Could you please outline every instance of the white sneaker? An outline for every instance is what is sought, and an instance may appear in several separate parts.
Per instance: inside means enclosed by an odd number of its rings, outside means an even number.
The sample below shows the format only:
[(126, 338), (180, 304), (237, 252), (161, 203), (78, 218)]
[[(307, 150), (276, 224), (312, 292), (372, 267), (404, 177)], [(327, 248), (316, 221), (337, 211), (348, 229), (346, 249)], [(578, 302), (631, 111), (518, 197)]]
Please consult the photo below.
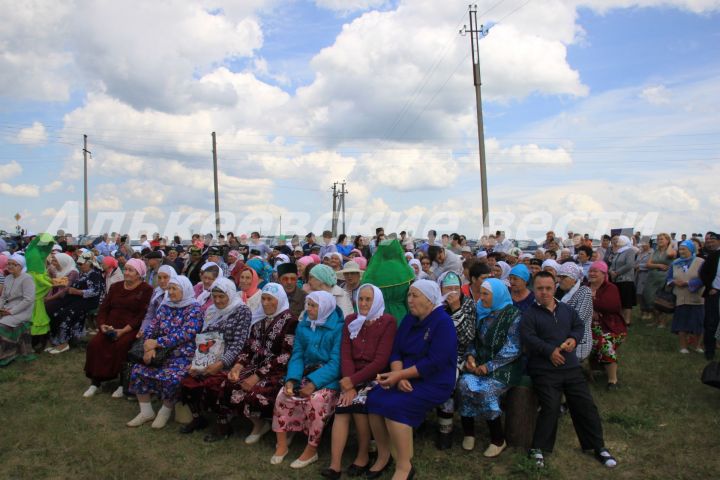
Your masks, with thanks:
[(258, 434), (252, 434), (248, 435), (245, 439), (245, 444), (254, 444), (258, 442), (264, 435), (270, 431), (271, 427), (269, 422), (264, 422), (262, 427)]
[(58, 349), (57, 347), (52, 348), (48, 353), (52, 355), (56, 355), (59, 354), (66, 352), (70, 350), (69, 344), (67, 344), (63, 347)]
[(159, 411), (154, 420), (151, 426), (154, 429), (160, 429), (164, 428), (169, 420), (172, 413), (172, 409), (168, 409), (163, 406)]
[(690, 353), (688, 349), (687, 348), (683, 348), (679, 350), (679, 353), (684, 354), (688, 354)]
[(699, 347), (695, 349), (695, 353), (696, 352), (700, 354), (704, 354), (705, 352), (703, 348)]
[(313, 455), (310, 459), (302, 461), (304, 460), (297, 459), (290, 464), (290, 467), (294, 469), (301, 469), (306, 467), (318, 461), (318, 454)]
[(507, 443), (504, 441), (502, 445), (500, 446), (491, 443), (488, 448), (487, 448), (483, 454), (485, 457), (489, 458), (493, 458), (499, 456), (502, 451), (507, 447)]
[(122, 398), (124, 397), (123, 388), (124, 387), (120, 386), (112, 393), (111, 397), (114, 398)]
[(281, 464), (289, 452), (289, 450), (283, 455), (273, 455), (270, 460), (271, 465), (276, 465)]
[(98, 389), (98, 387), (94, 385), (92, 385), (83, 393), (83, 397), (88, 398), (92, 397), (93, 396), (97, 393)]
[(462, 444), (462, 448), (467, 451), (471, 451), (474, 449), (475, 445), (475, 437), (473, 436), (465, 436), (463, 439)]
[(154, 414), (148, 417), (144, 416), (141, 412), (138, 415), (126, 424), (129, 427), (133, 428), (138, 427), (144, 424), (153, 420), (154, 420), (155, 416)]

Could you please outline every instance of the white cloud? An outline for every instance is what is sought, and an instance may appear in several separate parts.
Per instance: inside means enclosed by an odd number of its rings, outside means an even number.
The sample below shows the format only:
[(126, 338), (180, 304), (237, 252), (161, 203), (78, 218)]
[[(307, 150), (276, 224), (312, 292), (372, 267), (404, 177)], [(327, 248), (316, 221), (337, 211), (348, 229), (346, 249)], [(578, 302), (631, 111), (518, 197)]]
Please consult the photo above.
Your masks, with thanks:
[(40, 190), (37, 185), (25, 184), (12, 185), (4, 182), (0, 182), (0, 195), (14, 196), (21, 197), (39, 197)]
[(42, 216), (51, 217), (53, 217), (59, 213), (59, 211), (53, 207), (49, 207), (49, 208), (44, 209), (41, 213)]
[(6, 164), (0, 164), (0, 178), (7, 179), (14, 177), (22, 173), (22, 167), (19, 163), (15, 161), (11, 161), (10, 163)]
[(486, 154), (487, 160), (491, 165), (500, 167), (527, 164), (562, 165), (568, 165), (572, 163), (572, 157), (569, 151), (562, 147), (554, 148), (545, 148), (541, 147), (536, 144), (518, 144), (507, 147), (502, 147), (497, 139), (491, 138), (486, 141)]
[(665, 105), (670, 103), (671, 97), (671, 93), (664, 85), (658, 85), (645, 88), (641, 91), (639, 96), (646, 101), (651, 104), (656, 105)]
[(153, 206), (149, 206), (142, 209), (143, 212), (150, 218), (157, 219), (163, 219), (165, 218), (165, 214), (162, 209)]
[(107, 194), (104, 192), (93, 194), (91, 198), (89, 203), (90, 207), (95, 211), (117, 211), (122, 209), (122, 203), (121, 199), (117, 196), (112, 194)]
[(20, 130), (16, 139), (18, 143), (29, 145), (37, 145), (44, 144), (47, 140), (47, 133), (43, 124), (36, 121), (29, 127)]
[(62, 181), (57, 180), (43, 186), (42, 190), (47, 193), (54, 192), (61, 188), (63, 185)]
[(348, 13), (356, 11), (363, 11), (380, 7), (386, 4), (388, 0), (316, 0), (315, 2), (319, 7), (343, 13)]

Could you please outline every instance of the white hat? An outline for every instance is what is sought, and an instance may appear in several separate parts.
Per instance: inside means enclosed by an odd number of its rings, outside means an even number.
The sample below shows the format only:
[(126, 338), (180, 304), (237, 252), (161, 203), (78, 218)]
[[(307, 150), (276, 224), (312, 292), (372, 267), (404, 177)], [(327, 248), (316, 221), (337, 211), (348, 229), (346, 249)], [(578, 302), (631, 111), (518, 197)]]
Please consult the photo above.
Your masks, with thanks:
[(342, 270), (336, 272), (337, 278), (343, 279), (345, 273), (363, 273), (359, 266), (356, 262), (352, 261), (348, 261), (344, 266)]

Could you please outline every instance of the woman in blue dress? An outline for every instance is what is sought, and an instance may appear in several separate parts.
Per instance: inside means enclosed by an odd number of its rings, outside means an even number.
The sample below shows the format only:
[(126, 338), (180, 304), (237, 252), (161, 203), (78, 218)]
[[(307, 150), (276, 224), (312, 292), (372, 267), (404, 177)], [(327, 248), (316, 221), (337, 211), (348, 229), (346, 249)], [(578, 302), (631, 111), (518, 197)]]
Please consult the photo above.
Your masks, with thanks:
[(439, 286), (435, 281), (417, 280), (410, 287), (407, 295), (409, 312), (404, 318), (396, 334), (390, 359), (390, 372), (378, 375), (378, 387), (371, 391), (368, 398), (369, 419), (373, 435), (377, 442), (378, 454), (377, 460), (367, 473), (367, 478), (379, 478), (391, 464), (390, 453), (392, 442), (396, 464), (393, 480), (413, 479), (415, 471), (411, 463), (413, 452), (413, 429), (420, 425), (429, 411), (446, 401), (453, 393), (456, 378), (457, 336), (455, 327), (451, 318), (445, 311)]
[[(135, 364), (131, 371), (129, 391), (137, 395), (140, 408), (140, 412), (134, 419), (126, 424), (130, 427), (136, 427), (153, 420), (152, 428), (163, 428), (168, 421), (175, 403), (180, 395), (181, 381), (189, 369), (195, 350), (195, 336), (201, 330), (203, 323), (203, 315), (194, 294), (190, 280), (184, 276), (178, 276), (170, 279), (168, 289), (168, 300), (160, 306), (154, 319), (143, 331), (144, 345), (144, 364)], [(170, 350), (160, 367), (149, 366), (159, 349)], [(162, 399), (163, 404), (156, 417), (151, 404), (151, 395), (154, 393)]]
[(483, 455), (487, 457), (497, 457), (506, 447), (501, 418), (500, 396), (518, 382), (522, 374), (520, 362), (517, 361), (521, 353), (519, 328), (521, 319), (521, 312), (513, 303), (510, 293), (502, 281), (495, 279), (488, 279), (483, 282), (481, 292), (481, 300), (484, 310), (478, 309), (479, 315), (475, 341), (468, 350), (465, 365), (465, 372), (458, 381), (458, 389), (460, 400), (460, 411), (464, 432), (463, 449), (472, 450), (475, 444), (474, 423), (475, 416), (481, 416), (487, 421), (491, 438), (491, 443)]

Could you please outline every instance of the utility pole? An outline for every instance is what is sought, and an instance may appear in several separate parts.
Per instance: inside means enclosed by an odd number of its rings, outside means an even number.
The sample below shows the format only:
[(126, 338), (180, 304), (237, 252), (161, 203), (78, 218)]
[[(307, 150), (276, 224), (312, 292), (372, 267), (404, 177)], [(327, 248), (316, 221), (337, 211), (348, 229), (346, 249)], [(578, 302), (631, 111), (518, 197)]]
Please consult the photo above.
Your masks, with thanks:
[(83, 146), (84, 168), (84, 233), (86, 236), (89, 234), (88, 219), (88, 156), (91, 152), (87, 151), (87, 136), (85, 133), (83, 136)]
[(469, 30), (465, 25), (460, 32), (461, 36), (469, 34), (471, 41), (472, 58), (473, 68), (473, 78), (475, 87), (477, 120), (479, 150), (480, 174), (482, 201), (482, 208), (483, 226), (482, 231), (483, 235), (487, 235), (489, 228), (489, 213), (487, 183), (486, 162), (482, 108), (481, 85), (479, 43), (480, 35), (485, 36), (489, 32), (481, 24), (478, 28), (477, 17), (477, 5), (469, 5), (469, 16), (470, 26)]
[(342, 211), (342, 233), (346, 235), (345, 207), (345, 196), (348, 192), (345, 190), (346, 182), (344, 179), (341, 185), (341, 190), (339, 193), (339, 207)]
[(335, 237), (337, 233), (338, 212), (337, 203), (338, 196), (337, 187), (337, 182), (335, 182), (332, 187), (333, 195), (333, 209), (331, 225), (331, 229), (333, 237)]
[(216, 235), (215, 238), (219, 238), (220, 234), (220, 210), (219, 203), (218, 180), (217, 155), (216, 133), (212, 131), (212, 147), (213, 161), (214, 183), (215, 216)]

